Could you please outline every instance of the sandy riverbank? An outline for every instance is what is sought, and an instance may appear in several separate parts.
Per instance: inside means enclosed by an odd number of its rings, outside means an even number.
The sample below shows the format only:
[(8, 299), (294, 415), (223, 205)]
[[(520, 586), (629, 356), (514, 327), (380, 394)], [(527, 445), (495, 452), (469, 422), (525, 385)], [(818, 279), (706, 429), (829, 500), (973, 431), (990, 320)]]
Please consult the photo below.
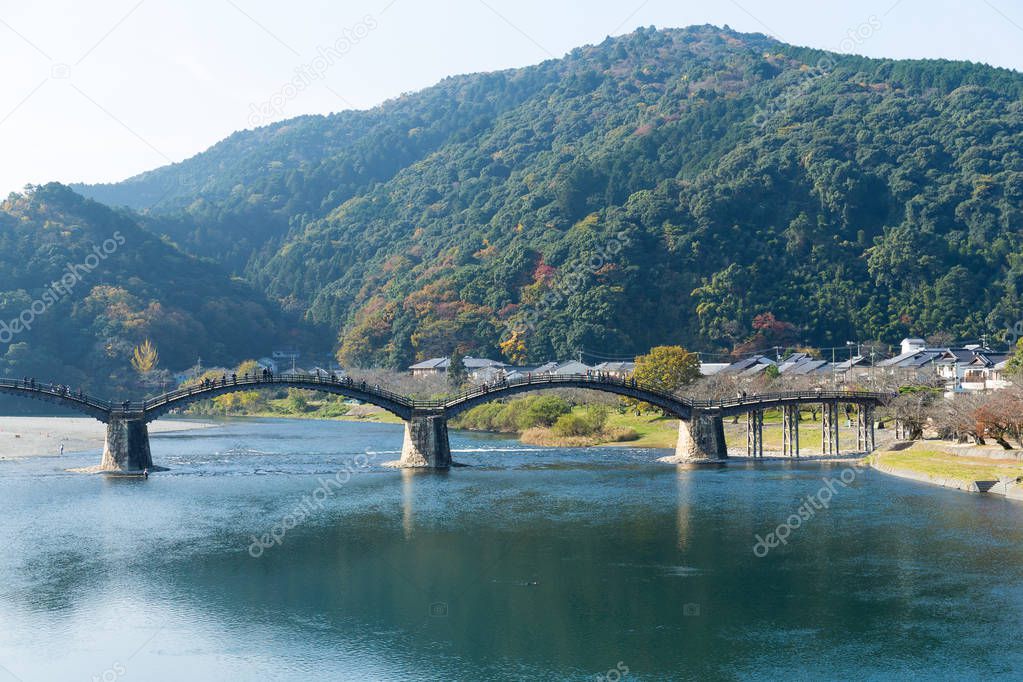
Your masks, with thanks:
[[(65, 454), (102, 449), (105, 436), (105, 425), (92, 418), (58, 417), (0, 417), (0, 460), (43, 455), (58, 455), (63, 442)], [(199, 421), (174, 419), (170, 420), (157, 420), (148, 426), (151, 434), (213, 427), (217, 424)]]

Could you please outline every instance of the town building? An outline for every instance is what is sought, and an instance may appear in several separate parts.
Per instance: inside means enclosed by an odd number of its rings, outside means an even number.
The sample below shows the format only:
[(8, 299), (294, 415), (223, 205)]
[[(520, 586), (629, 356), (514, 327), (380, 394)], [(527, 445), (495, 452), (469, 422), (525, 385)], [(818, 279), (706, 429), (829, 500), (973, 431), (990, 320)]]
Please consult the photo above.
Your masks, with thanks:
[[(474, 380), (490, 380), (483, 377), (494, 376), (497, 371), (508, 367), (507, 363), (483, 358), (474, 358), (470, 356), (464, 356), (463, 363), (469, 377)], [(408, 368), (412, 375), (417, 377), (433, 375), (446, 374), (450, 364), (450, 358), (446, 357), (432, 358), (412, 365)]]
[(626, 362), (602, 362), (591, 368), (596, 372), (622, 379), (630, 377), (634, 371), (636, 366), (635, 362), (624, 361)]

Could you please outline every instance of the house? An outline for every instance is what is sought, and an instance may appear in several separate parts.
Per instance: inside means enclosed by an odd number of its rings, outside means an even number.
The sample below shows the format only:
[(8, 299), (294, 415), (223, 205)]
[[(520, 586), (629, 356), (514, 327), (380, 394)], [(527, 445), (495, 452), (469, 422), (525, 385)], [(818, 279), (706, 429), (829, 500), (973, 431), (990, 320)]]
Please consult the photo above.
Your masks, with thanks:
[(904, 352), (897, 356), (877, 363), (878, 367), (891, 373), (914, 373), (919, 380), (928, 376), (944, 381), (946, 395), (970, 391), (995, 390), (1009, 385), (1003, 378), (1004, 364), (1010, 355), (1006, 352), (994, 351), (976, 344), (953, 348), (927, 348), (916, 343), (919, 339), (904, 339), (902, 345)]
[(877, 363), (877, 367), (893, 370), (899, 369), (906, 370), (917, 370), (929, 368), (936, 372), (935, 364), (941, 361), (946, 363), (954, 361), (955, 356), (950, 354), (948, 349), (911, 348), (894, 357), (883, 360)]
[(796, 352), (798, 353), (793, 353), (787, 357), (778, 364), (779, 373), (785, 373), (800, 365), (815, 360), (812, 356), (806, 353)]
[(870, 363), (866, 357), (858, 355), (845, 361), (839, 362), (835, 364), (835, 371), (839, 373), (844, 373), (857, 367), (862, 368), (869, 367)]
[[(283, 350), (273, 350), (271, 355), (276, 367), (280, 368), (282, 372), (293, 373), (297, 368), (297, 360), (301, 357), (301, 353), (294, 349), (287, 349)], [(275, 368), (273, 371), (276, 372)]]
[(729, 366), (730, 363), (712, 363), (700, 362), (700, 374), (705, 377), (714, 375), (720, 372)]
[[(491, 380), (485, 377), (495, 377), (499, 370), (503, 370), (509, 366), (505, 363), (483, 358), (474, 358), (466, 355), (463, 359), (463, 364), (469, 377), (474, 380)], [(446, 357), (433, 358), (414, 364), (408, 368), (413, 376), (424, 376), (446, 374), (450, 364), (450, 358)]]
[(549, 375), (559, 364), (555, 362), (550, 362), (540, 365), (536, 365), (509, 367), (506, 368), (505, 378), (509, 381), (523, 380), (531, 376), (536, 376)]
[(559, 363), (557, 362), (549, 361), (533, 368), (529, 369), (527, 373), (544, 375), (542, 374), (550, 374), (558, 367)]
[(630, 377), (634, 371), (636, 366), (635, 362), (603, 362), (598, 364), (593, 367), (593, 371), (622, 379)]
[(830, 373), (835, 372), (835, 367), (826, 361), (817, 359), (806, 353), (793, 353), (778, 365), (779, 373), (788, 376), (801, 376), (825, 372)]
[(572, 360), (566, 362), (558, 363), (554, 368), (549, 371), (549, 374), (556, 376), (584, 375), (594, 371), (594, 368), (578, 361)]
[(763, 355), (755, 355), (732, 363), (718, 372), (721, 374), (737, 374), (743, 376), (750, 376), (758, 374), (766, 370), (768, 366), (776, 366), (778, 363)]
[(996, 390), (1008, 387), (1011, 383), (1004, 378), (1005, 368), (1009, 358), (1009, 353), (999, 353), (985, 350), (976, 353), (972, 360), (963, 367), (962, 374), (953, 388), (953, 392), (964, 392)]
[(346, 373), (342, 370), (332, 370), (317, 366), (316, 366), (309, 370), (308, 369), (308, 374), (322, 380), (330, 379), (332, 377), (344, 377)]
[(835, 371), (834, 366), (826, 361), (809, 358), (784, 369), (779, 366), (779, 371), (787, 376), (802, 376), (820, 373), (832, 373)]
[(444, 357), (442, 358), (433, 358), (414, 364), (408, 368), (414, 377), (420, 377), (445, 373), (449, 364), (449, 358)]
[(900, 355), (909, 353), (925, 349), (927, 346), (926, 340), (915, 337), (909, 337), (903, 339), (900, 343), (901, 350), (900, 351)]

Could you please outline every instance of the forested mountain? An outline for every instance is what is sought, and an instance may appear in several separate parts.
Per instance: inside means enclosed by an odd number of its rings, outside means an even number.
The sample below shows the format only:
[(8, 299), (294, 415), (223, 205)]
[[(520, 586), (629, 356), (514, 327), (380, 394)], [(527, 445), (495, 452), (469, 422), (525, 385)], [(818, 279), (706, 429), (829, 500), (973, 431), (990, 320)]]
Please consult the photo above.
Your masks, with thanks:
[(624, 355), (669, 341), (708, 351), (781, 341), (829, 345), (852, 339), (897, 339), (942, 331), (963, 337), (995, 332), (1023, 317), (1023, 156), (1023, 76), (1011, 71), (958, 62), (873, 60), (794, 47), (764, 37), (706, 26), (674, 30), (640, 30), (526, 69), (457, 77), (367, 111), (295, 119), (234, 135), (195, 158), (112, 185), (79, 188), (90, 197), (144, 211), (143, 224), (198, 255), (212, 257), (243, 276), (281, 305), (334, 334), (344, 363), (405, 365), (416, 357), (447, 353), (458, 344), (464, 352), (536, 360), (573, 355), (582, 348)]
[(0, 207), (0, 375), (15, 377), (30, 376), (96, 391), (105, 396), (140, 388), (130, 363), (134, 346), (149, 338), (158, 347), (161, 368), (179, 370), (194, 364), (201, 354), (205, 365), (236, 362), (236, 358), (265, 354), (274, 343), (308, 342), (280, 312), (249, 285), (229, 277), (220, 266), (185, 254), (138, 226), (133, 217), (84, 198), (62, 185), (52, 184), (9, 197)]

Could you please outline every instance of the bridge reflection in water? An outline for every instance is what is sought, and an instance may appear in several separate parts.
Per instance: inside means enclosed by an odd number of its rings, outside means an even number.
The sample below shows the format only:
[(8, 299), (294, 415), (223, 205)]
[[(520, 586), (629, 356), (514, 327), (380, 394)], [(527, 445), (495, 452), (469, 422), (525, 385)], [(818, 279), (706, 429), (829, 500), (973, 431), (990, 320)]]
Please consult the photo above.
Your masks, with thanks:
[(801, 405), (822, 404), (822, 455), (838, 455), (839, 406), (844, 404), (857, 406), (857, 452), (874, 449), (874, 409), (894, 397), (890, 394), (858, 391), (811, 391), (771, 393), (719, 400), (702, 400), (688, 398), (625, 378), (603, 375), (541, 375), (476, 387), (445, 400), (420, 401), (350, 377), (285, 375), (227, 377), (202, 385), (181, 388), (141, 401), (110, 402), (58, 384), (44, 384), (29, 380), (0, 379), (0, 392), (50, 402), (91, 416), (108, 425), (101, 467), (104, 471), (137, 471), (154, 468), (149, 445), (148, 422), (191, 403), (235, 392), (275, 388), (293, 388), (339, 395), (377, 406), (399, 417), (406, 424), (400, 466), (446, 469), (452, 465), (447, 425), (449, 419), (480, 404), (526, 392), (559, 388), (585, 388), (632, 398), (654, 405), (679, 420), (679, 436), (674, 456), (664, 461), (680, 462), (721, 460), (726, 458), (723, 418), (743, 414), (747, 415), (747, 454), (752, 457), (763, 457), (763, 412), (768, 409), (782, 410), (783, 454), (799, 457), (798, 420)]

